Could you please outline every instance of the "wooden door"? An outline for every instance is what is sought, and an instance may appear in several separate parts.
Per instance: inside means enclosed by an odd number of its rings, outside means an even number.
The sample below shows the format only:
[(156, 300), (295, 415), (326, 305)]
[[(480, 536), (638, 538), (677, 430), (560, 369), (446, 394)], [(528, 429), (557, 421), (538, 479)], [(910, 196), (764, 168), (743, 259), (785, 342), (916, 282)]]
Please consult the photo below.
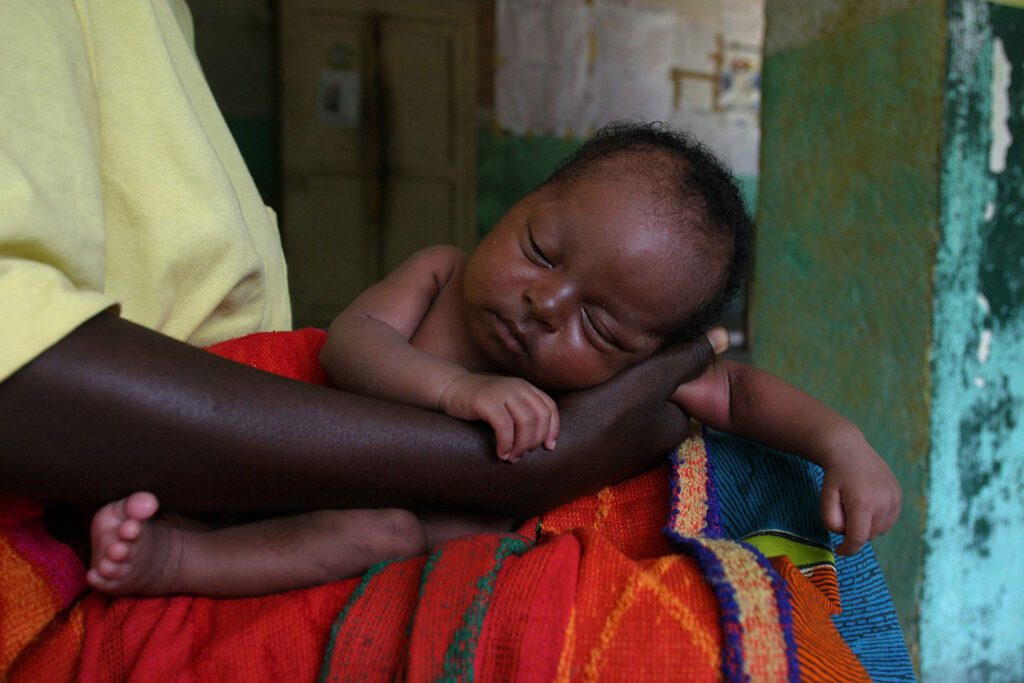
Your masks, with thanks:
[(386, 274), (417, 249), (446, 242), (470, 249), (475, 241), (475, 79), (476, 3), (470, 0), (427, 2), (396, 0), (329, 2), (325, 0), (282, 1), (281, 37), (284, 203), (282, 230), (289, 269), (296, 326), (325, 325), (360, 291)]

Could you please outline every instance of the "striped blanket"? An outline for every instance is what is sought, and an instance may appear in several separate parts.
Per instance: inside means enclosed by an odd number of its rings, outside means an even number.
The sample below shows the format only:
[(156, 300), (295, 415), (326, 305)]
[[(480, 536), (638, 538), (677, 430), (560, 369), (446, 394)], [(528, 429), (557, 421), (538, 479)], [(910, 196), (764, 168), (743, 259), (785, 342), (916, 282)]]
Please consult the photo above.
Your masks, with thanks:
[[(33, 501), (0, 496), (0, 677), (12, 680), (498, 680), (869, 680), (902, 680), (913, 677), (883, 581), (868, 595), (855, 595), (858, 612), (845, 624), (839, 615), (844, 561), (835, 562), (828, 537), (808, 510), (817, 511), (814, 473), (787, 456), (769, 457), (749, 444), (697, 429), (662, 467), (525, 522), (515, 533), (471, 536), (448, 543), (432, 554), (377, 565), (360, 578), (274, 596), (233, 600), (187, 597), (113, 599), (85, 590), (82, 565), (73, 552), (48, 536), (42, 524), (43, 506)], [(249, 336), (211, 349), (227, 357), (304, 381), (325, 381), (315, 359), (324, 333), (304, 331)], [(878, 567), (869, 555), (854, 584)], [(766, 477), (749, 477), (757, 466), (768, 470)]]

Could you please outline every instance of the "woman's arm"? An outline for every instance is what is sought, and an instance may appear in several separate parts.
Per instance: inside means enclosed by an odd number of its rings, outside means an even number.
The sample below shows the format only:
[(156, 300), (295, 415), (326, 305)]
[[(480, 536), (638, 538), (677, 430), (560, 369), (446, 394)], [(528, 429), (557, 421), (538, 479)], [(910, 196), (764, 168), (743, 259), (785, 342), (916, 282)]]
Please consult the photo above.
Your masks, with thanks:
[(679, 383), (698, 374), (713, 355), (706, 340), (663, 354), (595, 389), (566, 396), (560, 405), (564, 423), (557, 450), (533, 452), (513, 467), (494, 459), (489, 429), (432, 412), (296, 382), (236, 364), (105, 313), (87, 322), (0, 385), (0, 488), (44, 499), (74, 502), (105, 502), (142, 489), (154, 491), (169, 510), (254, 510), (400, 506), (416, 508), (474, 509), (523, 517), (539, 512), (650, 467), (686, 434), (686, 416), (667, 399)]

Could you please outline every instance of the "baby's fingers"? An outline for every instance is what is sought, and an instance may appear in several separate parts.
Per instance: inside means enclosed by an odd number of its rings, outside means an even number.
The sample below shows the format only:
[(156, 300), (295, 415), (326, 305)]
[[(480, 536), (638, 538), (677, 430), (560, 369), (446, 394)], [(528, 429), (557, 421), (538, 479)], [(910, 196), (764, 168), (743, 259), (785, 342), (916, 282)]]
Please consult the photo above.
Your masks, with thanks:
[(535, 394), (517, 397), (506, 402), (506, 407), (512, 417), (515, 427), (514, 443), (508, 458), (513, 461), (517, 460), (525, 453), (543, 444), (548, 434), (550, 421), (550, 415), (543, 403)]
[(902, 490), (898, 483), (894, 483), (895, 490), (892, 496), (892, 500), (887, 513), (876, 536), (888, 532), (896, 523), (900, 516), (902, 501)]
[(862, 509), (846, 513), (846, 526), (843, 543), (836, 550), (840, 555), (852, 555), (859, 551), (864, 544), (869, 540), (872, 527), (872, 517), (869, 511)]
[(489, 411), (481, 416), (494, 429), (497, 455), (499, 459), (506, 460), (510, 458), (514, 443), (515, 431), (515, 424), (513, 418), (504, 407)]
[(875, 515), (873, 527), (871, 533), (871, 538), (873, 539), (889, 531), (896, 523), (899, 517), (900, 511), (900, 496), (898, 495), (893, 503), (882, 513)]
[(844, 533), (846, 525), (846, 519), (842, 505), (841, 497), (838, 489), (827, 485), (822, 489), (821, 496), (821, 517), (827, 529), (835, 533), (841, 534)]

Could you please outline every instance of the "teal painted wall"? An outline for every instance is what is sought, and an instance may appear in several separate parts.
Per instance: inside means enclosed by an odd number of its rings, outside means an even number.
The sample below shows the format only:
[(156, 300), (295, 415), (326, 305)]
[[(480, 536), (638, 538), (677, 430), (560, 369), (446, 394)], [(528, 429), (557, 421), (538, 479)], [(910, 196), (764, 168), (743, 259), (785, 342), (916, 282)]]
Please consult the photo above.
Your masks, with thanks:
[(904, 488), (904, 505), (898, 526), (874, 543), (913, 656), (918, 642), (918, 589), (923, 568), (928, 446), (932, 277), (931, 268), (939, 234), (939, 156), (945, 41), (945, 5), (938, 0), (891, 2), (866, 0), (808, 3), (798, 0), (768, 0), (764, 66), (759, 231), (751, 308), (754, 363), (805, 389), (854, 420), (891, 466)]
[(1024, 558), (1024, 427), (1020, 419), (1024, 410), (1024, 11), (973, 0), (954, 0), (949, 9), (949, 68), (947, 80), (942, 185), (942, 237), (935, 265), (934, 335), (930, 471), (927, 542), (921, 613), (921, 678), (931, 681), (1020, 681), (1024, 675), (1024, 593), (1020, 579)]

